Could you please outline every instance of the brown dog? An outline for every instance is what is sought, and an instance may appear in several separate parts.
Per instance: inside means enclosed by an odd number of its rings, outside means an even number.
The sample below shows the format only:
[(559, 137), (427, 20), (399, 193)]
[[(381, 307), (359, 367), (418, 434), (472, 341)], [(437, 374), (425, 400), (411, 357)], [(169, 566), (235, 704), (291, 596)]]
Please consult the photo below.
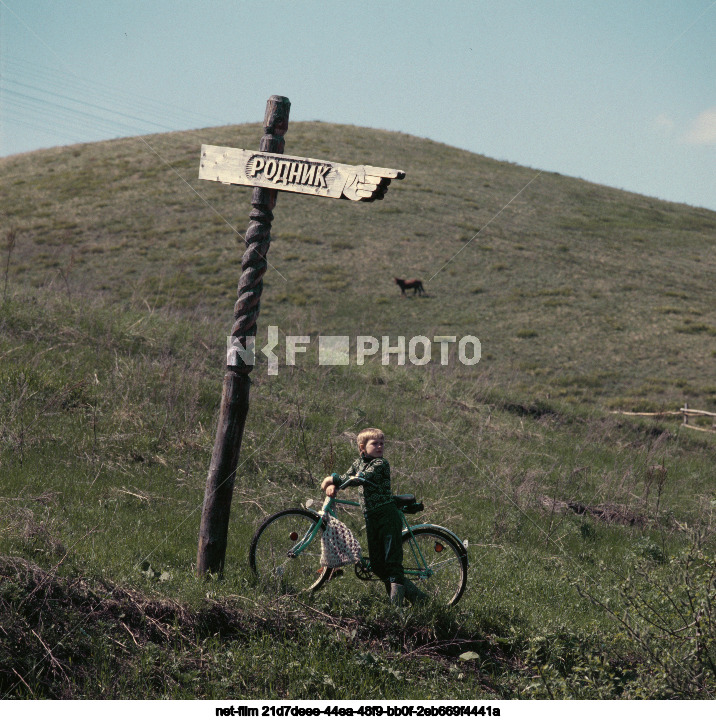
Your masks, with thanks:
[(406, 289), (414, 289), (414, 294), (425, 295), (425, 293), (422, 282), (418, 279), (414, 279), (406, 280), (398, 278), (394, 278), (395, 283), (401, 288), (402, 295), (406, 295)]

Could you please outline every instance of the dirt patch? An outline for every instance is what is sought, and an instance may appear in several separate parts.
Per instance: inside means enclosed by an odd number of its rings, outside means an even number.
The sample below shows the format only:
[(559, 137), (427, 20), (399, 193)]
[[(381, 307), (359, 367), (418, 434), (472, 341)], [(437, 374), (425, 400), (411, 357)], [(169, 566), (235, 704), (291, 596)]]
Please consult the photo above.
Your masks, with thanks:
[(644, 527), (650, 522), (649, 518), (630, 509), (622, 504), (587, 504), (577, 501), (564, 501), (540, 495), (539, 501), (543, 509), (551, 513), (558, 512), (572, 512), (578, 515), (589, 516), (607, 523), (629, 526)]

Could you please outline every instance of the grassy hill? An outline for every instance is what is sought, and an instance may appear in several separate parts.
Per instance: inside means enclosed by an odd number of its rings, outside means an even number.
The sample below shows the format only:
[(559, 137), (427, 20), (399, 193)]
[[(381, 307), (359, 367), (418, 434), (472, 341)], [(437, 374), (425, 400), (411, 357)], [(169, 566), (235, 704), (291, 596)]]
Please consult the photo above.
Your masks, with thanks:
[[(233, 504), (226, 578), (197, 582), (193, 570), (204, 485), (214, 436), (224, 361), (249, 210), (250, 190), (197, 181), (200, 143), (256, 148), (262, 129), (254, 124), (54, 149), (0, 159), (2, 286), (0, 325), (0, 629), (0, 690), (11, 697), (338, 698), (710, 698), (715, 692), (713, 515), (713, 435), (679, 427), (678, 417), (640, 419), (610, 412), (676, 410), (683, 404), (716, 411), (716, 296), (714, 289), (716, 214), (493, 160), (407, 135), (317, 123), (293, 123), (286, 137), (286, 153), (399, 168), (407, 172), (380, 203), (362, 204), (282, 194), (277, 203), (259, 324), (260, 346), (272, 324), (283, 334), (310, 335), (309, 351), (271, 377), (261, 356), (253, 375), (252, 401)], [(385, 429), (396, 490), (417, 493), (426, 504), (421, 518), (448, 526), (470, 541), (470, 581), (464, 598), (455, 610), (392, 612), (370, 586), (358, 593), (337, 581), (312, 599), (266, 600), (253, 585), (246, 563), (247, 544), (260, 517), (315, 498), (322, 474), (345, 469), (353, 456), (352, 433), (369, 424)], [(382, 365), (378, 354), (361, 366), (318, 366), (317, 334), (399, 338), (474, 335), (482, 342), (478, 365), (439, 364), (437, 347), (430, 365)], [(428, 296), (401, 298), (392, 276), (423, 278)]]
[[(716, 400), (712, 374), (716, 316), (712, 292), (716, 214), (500, 162), (428, 141), (391, 133), (312, 123), (295, 123), (287, 135), (287, 152), (345, 162), (382, 164), (407, 170), (407, 179), (393, 185), (384, 203), (358, 204), (284, 194), (277, 205), (262, 314), (262, 327), (295, 318), (303, 333), (332, 332), (471, 333), (481, 338), (484, 354), (481, 370), (513, 384), (522, 393), (555, 395), (623, 408), (657, 410), (687, 401), (703, 405)], [(50, 150), (3, 159), (3, 226), (18, 230), (8, 276), (25, 287), (56, 286), (70, 294), (80, 290), (131, 306), (189, 312), (223, 329), (228, 325), (239, 271), (241, 237), (247, 225), (250, 191), (196, 180), (201, 142), (254, 148), (262, 131), (255, 125), (149, 137), (146, 143), (133, 139)], [(392, 277), (421, 276), (432, 298), (418, 303), (398, 303)], [(357, 307), (378, 308), (380, 318), (362, 318)]]

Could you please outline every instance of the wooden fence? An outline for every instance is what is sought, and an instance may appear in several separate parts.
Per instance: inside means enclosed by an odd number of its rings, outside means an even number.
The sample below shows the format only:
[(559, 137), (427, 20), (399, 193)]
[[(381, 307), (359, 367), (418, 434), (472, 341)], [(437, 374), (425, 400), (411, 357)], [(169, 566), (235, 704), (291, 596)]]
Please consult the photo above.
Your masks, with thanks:
[[(677, 411), (643, 412), (613, 411), (615, 414), (645, 417), (650, 417), (655, 419), (682, 416), (683, 420), (682, 425), (694, 430), (716, 433), (716, 413), (712, 412), (689, 408), (687, 403)], [(713, 419), (711, 428), (696, 425), (689, 421), (699, 417), (705, 417)]]
[[(682, 425), (687, 426), (695, 430), (712, 432), (716, 432), (716, 413), (694, 409), (690, 409), (686, 403), (685, 403), (683, 408), (679, 410), (683, 413), (683, 421)], [(700, 426), (696, 426), (689, 423), (690, 418), (696, 418), (698, 417), (710, 417), (712, 420), (712, 424), (711, 428)]]

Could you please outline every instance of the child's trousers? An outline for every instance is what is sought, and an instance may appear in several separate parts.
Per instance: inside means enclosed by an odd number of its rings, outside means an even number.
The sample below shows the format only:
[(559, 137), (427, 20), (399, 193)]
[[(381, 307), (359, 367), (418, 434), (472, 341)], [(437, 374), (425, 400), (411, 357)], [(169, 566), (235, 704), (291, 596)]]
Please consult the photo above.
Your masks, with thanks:
[(404, 583), (402, 543), (402, 522), (395, 503), (390, 503), (371, 511), (366, 516), (366, 528), (368, 544), (368, 553), (373, 571), (380, 579), (384, 581), (389, 591), (391, 582), (400, 584)]

